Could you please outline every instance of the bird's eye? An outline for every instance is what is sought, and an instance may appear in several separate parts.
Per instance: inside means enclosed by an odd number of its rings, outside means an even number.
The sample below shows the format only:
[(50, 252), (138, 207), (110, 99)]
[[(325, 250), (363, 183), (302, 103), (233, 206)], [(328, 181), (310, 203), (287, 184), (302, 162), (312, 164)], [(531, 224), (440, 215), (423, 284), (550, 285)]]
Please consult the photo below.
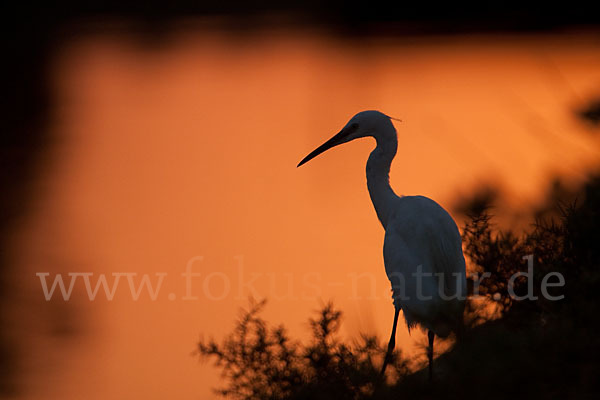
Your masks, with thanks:
[(352, 131), (355, 131), (359, 127), (358, 123), (352, 123), (349, 128), (351, 132)]

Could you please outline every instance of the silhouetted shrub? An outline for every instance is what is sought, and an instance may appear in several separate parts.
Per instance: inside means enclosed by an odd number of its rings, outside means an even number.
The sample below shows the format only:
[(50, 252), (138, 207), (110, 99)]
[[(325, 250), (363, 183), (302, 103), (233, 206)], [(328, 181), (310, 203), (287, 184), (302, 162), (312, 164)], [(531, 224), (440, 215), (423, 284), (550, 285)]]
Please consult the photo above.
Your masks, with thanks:
[[(217, 367), (222, 368), (226, 386), (215, 390), (221, 395), (238, 399), (359, 399), (366, 398), (373, 394), (380, 382), (379, 370), (386, 347), (381, 346), (375, 337), (363, 336), (357, 344), (351, 345), (340, 342), (337, 334), (341, 321), (341, 313), (328, 304), (323, 307), (316, 318), (309, 320), (312, 331), (311, 341), (306, 345), (289, 339), (283, 326), (271, 327), (258, 315), (265, 305), (264, 301), (252, 302), (249, 310), (243, 312), (233, 332), (220, 345), (213, 340), (198, 343), (198, 354), (203, 358), (213, 358)], [(402, 376), (408, 373), (407, 361), (396, 351), (390, 366), (393, 375)]]
[[(486, 321), (484, 317), (478, 317), (472, 302), (470, 308), (472, 322), (459, 343), (450, 351), (437, 359), (438, 367), (444, 372), (433, 387), (426, 389), (406, 379), (397, 386), (398, 392), (406, 393), (410, 390), (415, 398), (426, 398), (433, 394), (443, 394), (445, 398), (464, 398), (484, 393), (487, 398), (526, 397), (550, 397), (586, 398), (598, 393), (600, 342), (598, 338), (598, 316), (600, 311), (597, 293), (600, 276), (600, 228), (598, 214), (600, 207), (600, 178), (592, 176), (576, 195), (577, 201), (571, 201), (572, 193), (564, 200), (556, 198), (551, 210), (542, 210), (529, 232), (518, 235), (495, 229), (485, 209), (472, 214), (463, 231), (465, 253), (474, 269), (480, 273), (489, 272), (491, 277), (482, 280), (480, 294), (486, 297), (487, 303), (499, 305), (500, 314), (498, 319)], [(526, 294), (529, 282), (533, 288), (533, 298), (515, 301), (508, 292), (507, 281), (514, 273), (527, 271), (527, 263), (521, 258), (529, 254), (533, 256), (533, 274), (528, 279), (517, 279), (514, 290), (517, 295)], [(565, 296), (558, 301), (544, 296), (540, 289), (545, 275), (551, 272), (560, 273), (564, 278), (565, 286), (547, 289), (552, 296)]]
[[(473, 201), (469, 219), (463, 229), (464, 250), (471, 270), (490, 276), (480, 281), (479, 293), (484, 302), (468, 300), (466, 330), (457, 343), (447, 352), (436, 359), (434, 382), (427, 382), (425, 371), (409, 372), (407, 360), (396, 351), (387, 381), (380, 380), (378, 373), (385, 351), (375, 337), (362, 337), (360, 343), (353, 345), (343, 344), (336, 335), (342, 316), (330, 303), (322, 309), (317, 318), (310, 320), (313, 340), (307, 345), (289, 339), (283, 327), (270, 327), (258, 315), (265, 302), (255, 303), (243, 313), (233, 333), (220, 345), (213, 341), (199, 343), (198, 352), (203, 358), (212, 357), (222, 370), (226, 386), (218, 391), (221, 395), (241, 399), (389, 399), (396, 398), (425, 399), (441, 397), (445, 399), (527, 397), (558, 398), (596, 398), (599, 393), (598, 385), (600, 346), (598, 318), (600, 311), (597, 293), (600, 282), (600, 178), (592, 176), (575, 197), (578, 201), (567, 203), (555, 197), (550, 209), (537, 212), (537, 218), (528, 232), (518, 234), (497, 229), (481, 201)], [(514, 295), (526, 295), (530, 284), (533, 288), (532, 298), (518, 301), (511, 296), (508, 284), (510, 277), (519, 272), (527, 272), (526, 255), (533, 255), (533, 275), (515, 279)], [(550, 272), (561, 273), (566, 285), (547, 290), (552, 296), (565, 296), (558, 301), (546, 297), (539, 291), (545, 275)], [(493, 319), (481, 309), (496, 306), (497, 312)]]

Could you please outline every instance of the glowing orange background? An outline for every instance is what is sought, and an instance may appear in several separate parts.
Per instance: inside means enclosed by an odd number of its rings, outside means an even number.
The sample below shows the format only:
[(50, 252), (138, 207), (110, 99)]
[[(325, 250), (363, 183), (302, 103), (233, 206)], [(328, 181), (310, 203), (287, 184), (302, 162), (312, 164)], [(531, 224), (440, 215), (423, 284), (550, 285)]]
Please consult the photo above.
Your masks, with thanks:
[[(17, 317), (14, 329), (27, 357), (21, 377), (27, 388), (25, 397), (53, 399), (206, 398), (218, 380), (218, 371), (190, 356), (199, 337), (220, 337), (232, 328), (239, 307), (247, 304), (245, 293), (238, 297), (236, 256), (243, 256), (244, 274), (262, 273), (255, 287), (270, 300), (264, 316), (273, 323), (284, 323), (294, 336), (305, 337), (310, 313), (330, 298), (345, 312), (344, 335), (354, 339), (361, 331), (388, 337), (393, 310), (381, 255), (383, 232), (372, 209), (365, 184), (364, 164), (374, 144), (367, 139), (335, 149), (297, 170), (299, 159), (340, 129), (356, 111), (375, 108), (404, 120), (397, 124), (400, 147), (391, 172), (392, 185), (399, 194), (424, 194), (450, 208), (457, 197), (488, 181), (504, 188), (512, 207), (534, 205), (551, 176), (561, 175), (576, 183), (598, 159), (598, 142), (573, 117), (572, 110), (600, 84), (600, 56), (596, 42), (584, 36), (506, 37), (464, 37), (347, 42), (309, 33), (262, 32), (243, 38), (207, 31), (182, 31), (158, 48), (148, 48), (131, 36), (108, 34), (84, 37), (66, 44), (55, 57), (53, 76), (55, 98), (51, 128), (55, 139), (48, 151), (30, 215), (15, 238), (13, 258), (19, 271), (14, 280), (21, 293), (22, 310), (32, 318)], [(113, 301), (89, 301), (78, 284), (72, 300), (45, 302), (35, 272), (168, 272), (157, 301), (131, 301), (124, 284)], [(231, 277), (231, 294), (215, 302), (202, 295), (203, 278), (216, 271)], [(184, 285), (181, 276), (190, 257), (205, 256), (193, 269), (204, 275), (193, 282), (197, 301), (183, 301)], [(418, 331), (409, 336), (402, 324), (398, 332), (399, 347), (412, 354), (423, 339)], [(376, 284), (376, 298), (371, 300), (368, 278), (360, 281), (357, 300), (348, 274), (369, 272)], [(312, 272), (319, 277), (320, 296), (302, 296), (304, 275)], [(288, 280), (292, 279), (295, 299), (283, 298)], [(209, 289), (218, 294), (225, 288), (216, 278)]]

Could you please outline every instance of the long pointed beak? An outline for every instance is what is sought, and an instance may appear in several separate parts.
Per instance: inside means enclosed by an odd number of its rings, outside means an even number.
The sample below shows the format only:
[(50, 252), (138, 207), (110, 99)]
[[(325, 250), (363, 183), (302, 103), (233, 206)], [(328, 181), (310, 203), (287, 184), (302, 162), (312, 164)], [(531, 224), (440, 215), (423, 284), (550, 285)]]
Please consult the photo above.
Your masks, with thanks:
[(331, 148), (341, 144), (345, 143), (345, 139), (346, 133), (342, 130), (330, 139), (310, 153), (305, 158), (301, 160), (297, 166), (298, 167), (306, 163), (317, 156)]

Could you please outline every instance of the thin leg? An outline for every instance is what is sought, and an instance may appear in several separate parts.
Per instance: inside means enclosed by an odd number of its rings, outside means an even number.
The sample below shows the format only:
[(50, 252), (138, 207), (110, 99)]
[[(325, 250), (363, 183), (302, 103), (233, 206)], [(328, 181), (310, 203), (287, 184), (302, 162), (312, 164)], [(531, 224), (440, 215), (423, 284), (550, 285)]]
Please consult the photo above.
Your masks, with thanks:
[(400, 309), (396, 307), (395, 311), (393, 324), (391, 336), (388, 344), (388, 348), (385, 356), (384, 361), (380, 375), (383, 376), (388, 363), (389, 363), (392, 353), (395, 347), (395, 340), (397, 323)]
[(433, 377), (433, 349), (434, 339), (435, 335), (433, 331), (429, 330), (428, 333), (429, 345), (427, 353), (428, 354), (429, 364), (429, 380), (431, 381)]

